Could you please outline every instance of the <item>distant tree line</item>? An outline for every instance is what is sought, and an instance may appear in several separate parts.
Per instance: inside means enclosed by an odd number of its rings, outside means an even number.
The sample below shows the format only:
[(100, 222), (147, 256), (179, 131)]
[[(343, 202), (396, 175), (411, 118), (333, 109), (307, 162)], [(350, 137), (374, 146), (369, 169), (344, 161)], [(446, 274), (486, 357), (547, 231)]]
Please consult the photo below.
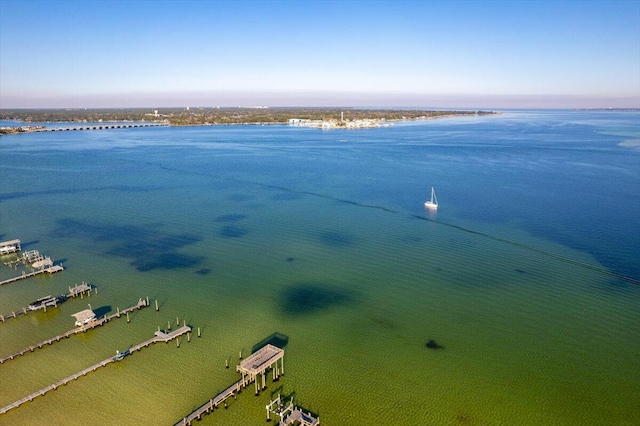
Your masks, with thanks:
[(24, 122), (88, 122), (139, 121), (166, 122), (172, 125), (213, 125), (246, 124), (272, 124), (287, 123), (290, 118), (317, 120), (340, 120), (342, 112), (345, 120), (384, 120), (393, 121), (437, 118), (446, 116), (483, 115), (496, 113), (489, 111), (451, 111), (374, 109), (322, 108), (188, 108), (168, 108), (148, 109), (137, 108), (129, 109), (0, 109), (0, 120), (18, 120)]

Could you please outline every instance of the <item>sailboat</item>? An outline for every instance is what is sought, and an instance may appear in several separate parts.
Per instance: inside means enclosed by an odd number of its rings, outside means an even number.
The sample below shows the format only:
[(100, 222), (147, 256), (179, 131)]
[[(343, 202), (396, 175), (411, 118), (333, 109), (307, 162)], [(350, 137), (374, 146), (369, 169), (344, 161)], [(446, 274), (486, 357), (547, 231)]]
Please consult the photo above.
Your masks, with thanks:
[(434, 189), (432, 186), (431, 191), (431, 198), (430, 200), (425, 202), (425, 207), (430, 210), (437, 210), (438, 206), (438, 204)]

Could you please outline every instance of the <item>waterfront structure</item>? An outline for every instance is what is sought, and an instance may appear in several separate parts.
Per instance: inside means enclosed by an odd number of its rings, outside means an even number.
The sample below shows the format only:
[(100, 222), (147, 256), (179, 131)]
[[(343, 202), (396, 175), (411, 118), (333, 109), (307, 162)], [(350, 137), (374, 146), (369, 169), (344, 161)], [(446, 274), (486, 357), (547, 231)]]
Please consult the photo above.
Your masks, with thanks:
[(96, 314), (91, 309), (87, 309), (82, 311), (81, 311), (72, 315), (72, 316), (76, 318), (75, 326), (81, 327), (95, 320), (96, 318)]
[(19, 251), (21, 251), (21, 242), (18, 238), (13, 240), (5, 241), (4, 242), (0, 242), (0, 255), (4, 255), (12, 253)]
[[(258, 394), (260, 389), (266, 389), (266, 379), (265, 374), (267, 369), (271, 368), (273, 372), (273, 379), (276, 380), (280, 374), (284, 374), (284, 350), (273, 345), (268, 344), (241, 362), (235, 369), (242, 374), (242, 383), (243, 387), (255, 380), (256, 394)], [(262, 375), (262, 385), (260, 388), (258, 376)], [(280, 367), (277, 365), (279, 360), (282, 362)]]

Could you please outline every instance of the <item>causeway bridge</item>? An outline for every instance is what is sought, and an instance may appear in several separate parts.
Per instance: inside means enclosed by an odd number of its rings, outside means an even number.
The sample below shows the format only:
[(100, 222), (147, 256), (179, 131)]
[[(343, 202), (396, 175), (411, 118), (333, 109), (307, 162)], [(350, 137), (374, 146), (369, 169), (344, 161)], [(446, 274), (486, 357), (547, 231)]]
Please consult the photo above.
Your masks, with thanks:
[(98, 130), (116, 129), (135, 128), (160, 127), (169, 126), (169, 123), (142, 123), (138, 122), (136, 123), (125, 123), (115, 124), (111, 123), (103, 124), (81, 126), (59, 127), (50, 127), (38, 128), (31, 131), (35, 132), (45, 132), (68, 131), (75, 131)]

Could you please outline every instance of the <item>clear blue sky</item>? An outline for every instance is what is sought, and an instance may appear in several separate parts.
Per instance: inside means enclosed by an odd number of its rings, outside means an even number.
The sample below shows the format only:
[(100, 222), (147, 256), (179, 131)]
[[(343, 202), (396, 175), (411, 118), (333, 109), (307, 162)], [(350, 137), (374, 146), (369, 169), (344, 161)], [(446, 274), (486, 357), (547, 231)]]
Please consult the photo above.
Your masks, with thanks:
[(289, 105), (483, 107), (640, 107), (640, 0), (574, 1), (334, 1), (112, 1), (0, 0), (0, 108), (25, 107), (73, 107)]

